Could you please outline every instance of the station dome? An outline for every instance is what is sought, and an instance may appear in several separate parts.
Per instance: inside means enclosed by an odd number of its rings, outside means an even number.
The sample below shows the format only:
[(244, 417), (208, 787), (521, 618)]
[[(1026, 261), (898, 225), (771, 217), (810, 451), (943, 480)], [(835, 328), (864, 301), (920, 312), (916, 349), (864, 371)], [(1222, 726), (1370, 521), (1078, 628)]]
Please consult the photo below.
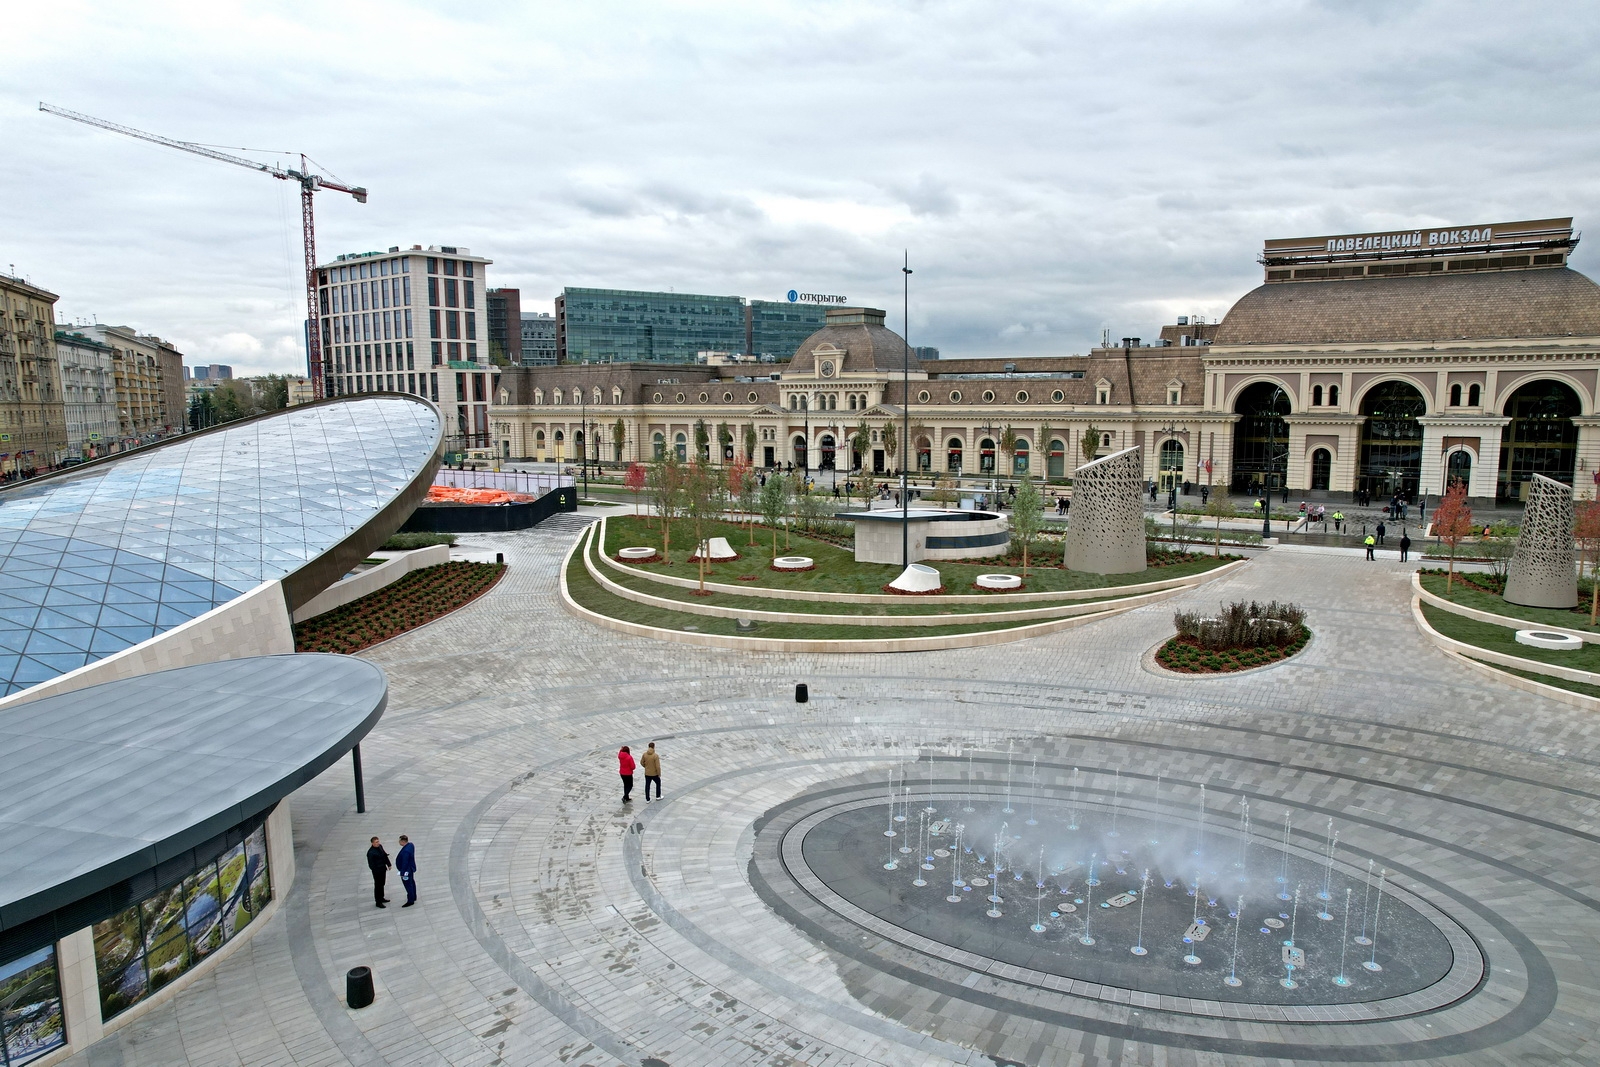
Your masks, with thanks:
[[(902, 337), (884, 326), (885, 311), (868, 308), (829, 308), (826, 325), (806, 338), (799, 346), (790, 364), (788, 374), (811, 375), (817, 373), (818, 359), (833, 359), (839, 373), (852, 373), (901, 371), (908, 349)], [(910, 366), (915, 371), (920, 370), (920, 362), (914, 352), (910, 352)]]

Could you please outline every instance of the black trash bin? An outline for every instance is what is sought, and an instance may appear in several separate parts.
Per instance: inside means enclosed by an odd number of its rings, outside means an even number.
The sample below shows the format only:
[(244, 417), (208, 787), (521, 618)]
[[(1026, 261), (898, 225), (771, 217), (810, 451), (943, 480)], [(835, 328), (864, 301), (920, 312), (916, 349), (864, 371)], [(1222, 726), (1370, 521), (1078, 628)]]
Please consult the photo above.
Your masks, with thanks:
[(376, 999), (371, 968), (367, 966), (359, 966), (349, 970), (347, 974), (347, 1006), (352, 1009), (360, 1009), (370, 1005)]
[(795, 688), (795, 703), (808, 703), (809, 695), (808, 687), (806, 683), (798, 683)]

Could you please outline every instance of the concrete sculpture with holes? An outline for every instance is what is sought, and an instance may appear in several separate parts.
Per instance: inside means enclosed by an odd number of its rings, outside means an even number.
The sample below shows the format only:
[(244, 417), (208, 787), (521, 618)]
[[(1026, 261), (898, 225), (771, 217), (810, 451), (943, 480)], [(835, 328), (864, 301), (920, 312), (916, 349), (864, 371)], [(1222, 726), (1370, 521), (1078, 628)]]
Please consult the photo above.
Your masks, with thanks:
[(1140, 446), (1135, 446), (1101, 458), (1078, 468), (1074, 476), (1072, 505), (1064, 550), (1064, 562), (1067, 569), (1100, 574), (1134, 573), (1146, 569), (1144, 514), (1142, 504), (1143, 466)]
[(1562, 483), (1535, 473), (1528, 485), (1528, 496), (1519, 537), (1508, 569), (1504, 597), (1508, 603), (1551, 608), (1572, 608), (1578, 600), (1573, 542), (1573, 489)]

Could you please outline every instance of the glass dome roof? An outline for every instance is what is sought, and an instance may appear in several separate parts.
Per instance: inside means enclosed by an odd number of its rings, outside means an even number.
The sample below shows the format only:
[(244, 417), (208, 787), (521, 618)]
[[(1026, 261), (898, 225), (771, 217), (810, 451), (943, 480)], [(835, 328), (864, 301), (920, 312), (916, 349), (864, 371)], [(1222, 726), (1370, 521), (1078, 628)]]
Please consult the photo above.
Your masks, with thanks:
[(225, 603), (265, 581), (282, 579), (352, 535), (401, 493), (432, 462), (443, 431), (437, 411), (425, 403), (399, 397), (370, 397), (289, 409), (277, 415), (157, 445), (74, 472), (0, 490), (0, 696), (8, 695), (123, 650)]

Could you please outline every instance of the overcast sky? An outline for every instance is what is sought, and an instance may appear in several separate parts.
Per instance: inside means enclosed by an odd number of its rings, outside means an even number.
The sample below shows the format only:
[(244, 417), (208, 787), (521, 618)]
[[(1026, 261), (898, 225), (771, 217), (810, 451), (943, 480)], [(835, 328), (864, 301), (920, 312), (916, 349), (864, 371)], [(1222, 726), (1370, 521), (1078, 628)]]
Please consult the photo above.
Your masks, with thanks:
[[(319, 258), (416, 243), (463, 245), (494, 260), (488, 284), (520, 287), (526, 310), (547, 310), (563, 285), (661, 289), (779, 299), (792, 287), (886, 308), (899, 329), (901, 249), (912, 255), (911, 340), (956, 356), (1084, 352), (1101, 334), (1151, 336), (1177, 313), (1218, 317), (1261, 277), (1255, 261), (1264, 238), (1564, 216), (1600, 230), (1600, 17), (1581, 2), (921, 3), (548, 3), (52, 3), (8, 7), (0, 82), (0, 266), (60, 294), (58, 319), (124, 323), (174, 340), (192, 363), (229, 362), (242, 374), (303, 369), (301, 251), (296, 190), (263, 175), (88, 128), (35, 110), (40, 100), (179, 139), (276, 152), (305, 151), (339, 179), (371, 189), (368, 205), (327, 191), (317, 197)], [(1587, 243), (1573, 263), (1593, 275), (1600, 263)]]

